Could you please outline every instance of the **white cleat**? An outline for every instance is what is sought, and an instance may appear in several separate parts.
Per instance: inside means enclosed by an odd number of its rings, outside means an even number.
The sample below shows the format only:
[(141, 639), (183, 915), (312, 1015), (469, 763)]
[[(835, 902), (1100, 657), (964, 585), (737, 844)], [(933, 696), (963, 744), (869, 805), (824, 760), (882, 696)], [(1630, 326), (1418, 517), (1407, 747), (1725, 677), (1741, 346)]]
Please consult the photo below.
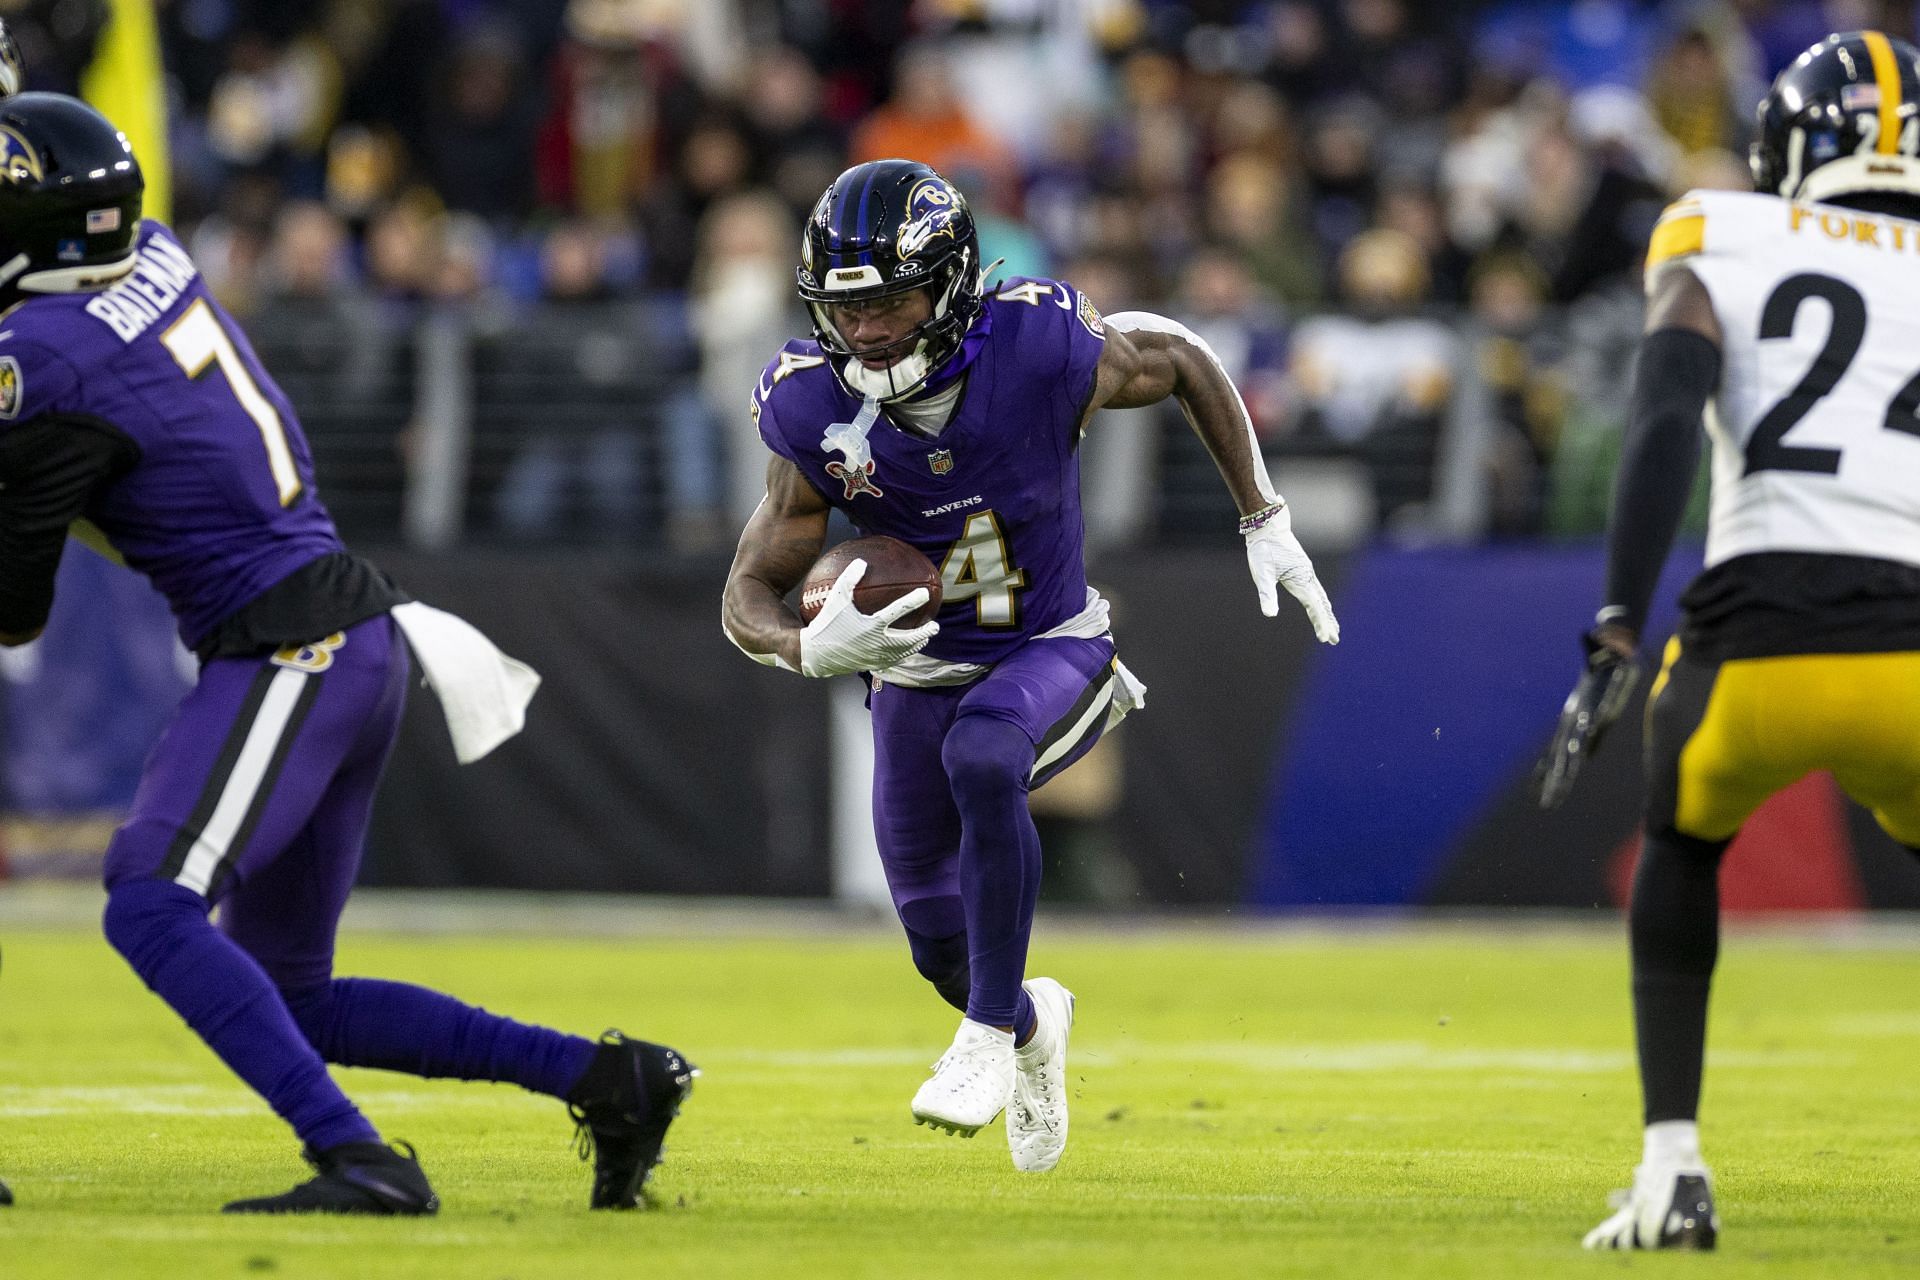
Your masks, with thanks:
[(964, 1018), (950, 1048), (933, 1066), (931, 1077), (920, 1086), (910, 1105), (916, 1122), (969, 1138), (1005, 1110), (1014, 1090), (1014, 1049), (1012, 1033)]
[(1013, 1166), (1021, 1172), (1045, 1172), (1054, 1168), (1065, 1150), (1069, 1120), (1065, 1066), (1069, 1036), (1075, 1013), (1075, 996), (1054, 979), (1040, 977), (1023, 984), (1036, 1009), (1036, 1028), (1029, 1042), (1015, 1050), (1015, 1073), (1013, 1097), (1008, 1108), (1006, 1129)]
[(1714, 1250), (1720, 1225), (1713, 1201), (1710, 1175), (1703, 1165), (1642, 1166), (1636, 1168), (1633, 1189), (1617, 1194), (1616, 1212), (1586, 1235), (1582, 1245), (1589, 1250), (1628, 1249), (1663, 1249)]

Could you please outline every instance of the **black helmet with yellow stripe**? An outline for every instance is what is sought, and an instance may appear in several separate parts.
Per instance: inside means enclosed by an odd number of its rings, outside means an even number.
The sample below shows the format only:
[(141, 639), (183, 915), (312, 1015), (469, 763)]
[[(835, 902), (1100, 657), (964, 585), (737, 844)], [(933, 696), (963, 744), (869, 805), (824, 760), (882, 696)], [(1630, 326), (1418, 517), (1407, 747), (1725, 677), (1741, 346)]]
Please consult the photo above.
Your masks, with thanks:
[(1779, 74), (1758, 112), (1758, 135), (1750, 151), (1750, 164), (1758, 191), (1796, 199), (1821, 200), (1869, 192), (1888, 192), (1920, 196), (1920, 52), (1910, 43), (1874, 30), (1834, 34), (1809, 49)]

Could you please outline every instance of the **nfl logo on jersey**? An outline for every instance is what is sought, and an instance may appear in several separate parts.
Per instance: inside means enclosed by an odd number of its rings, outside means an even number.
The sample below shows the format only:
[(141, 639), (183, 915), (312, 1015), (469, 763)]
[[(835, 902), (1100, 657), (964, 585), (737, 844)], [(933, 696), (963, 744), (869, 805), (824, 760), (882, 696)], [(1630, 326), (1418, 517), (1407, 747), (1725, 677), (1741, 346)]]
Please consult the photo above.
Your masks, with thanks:
[(953, 465), (952, 450), (944, 449), (929, 453), (927, 457), (932, 473), (936, 475), (945, 475), (951, 472)]

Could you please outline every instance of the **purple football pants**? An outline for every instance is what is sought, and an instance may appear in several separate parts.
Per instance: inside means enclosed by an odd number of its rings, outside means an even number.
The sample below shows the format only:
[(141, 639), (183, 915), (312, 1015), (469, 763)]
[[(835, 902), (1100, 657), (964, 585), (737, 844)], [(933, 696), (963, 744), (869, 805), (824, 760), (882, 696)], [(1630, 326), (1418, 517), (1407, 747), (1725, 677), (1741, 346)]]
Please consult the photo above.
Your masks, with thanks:
[[(332, 977), (336, 925), (357, 872), (379, 777), (398, 733), (411, 662), (394, 623), (384, 614), (314, 644), (265, 657), (210, 660), (147, 762), (130, 816), (114, 837), (106, 857), (105, 935), (146, 982), (314, 1149), (380, 1138), (329, 1077), (324, 1063), (385, 1068), (419, 1075), (507, 1081), (560, 1097), (582, 1076), (595, 1049), (591, 1041), (501, 1018), (437, 993), (399, 983)], [(208, 918), (215, 904), (221, 908), (219, 929)]]
[(920, 689), (881, 684), (870, 698), (875, 749), (874, 818), (880, 857), (917, 968), (949, 1002), (975, 1021), (1029, 1033), (1035, 1016), (1022, 984), (1041, 871), (1040, 841), (1027, 807), (1028, 794), (1084, 755), (1101, 736), (1115, 689), (1112, 639), (1033, 639), (970, 685)]

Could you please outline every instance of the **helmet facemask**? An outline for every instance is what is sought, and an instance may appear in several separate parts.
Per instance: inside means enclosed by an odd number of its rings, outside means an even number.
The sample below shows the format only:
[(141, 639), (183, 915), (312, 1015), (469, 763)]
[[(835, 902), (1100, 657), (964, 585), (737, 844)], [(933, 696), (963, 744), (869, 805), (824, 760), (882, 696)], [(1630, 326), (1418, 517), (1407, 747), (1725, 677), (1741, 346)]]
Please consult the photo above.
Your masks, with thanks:
[[(815, 336), (823, 351), (832, 359), (843, 382), (857, 394), (884, 402), (907, 398), (919, 392), (959, 348), (971, 318), (964, 318), (956, 293), (969, 265), (959, 257), (940, 267), (933, 279), (880, 293), (857, 290), (861, 297), (848, 297), (847, 302), (899, 296), (914, 289), (924, 289), (931, 297), (932, 314), (902, 337), (879, 348), (854, 349), (831, 317), (836, 301), (807, 301)], [(860, 357), (892, 356), (892, 362), (883, 368), (868, 368)]]

